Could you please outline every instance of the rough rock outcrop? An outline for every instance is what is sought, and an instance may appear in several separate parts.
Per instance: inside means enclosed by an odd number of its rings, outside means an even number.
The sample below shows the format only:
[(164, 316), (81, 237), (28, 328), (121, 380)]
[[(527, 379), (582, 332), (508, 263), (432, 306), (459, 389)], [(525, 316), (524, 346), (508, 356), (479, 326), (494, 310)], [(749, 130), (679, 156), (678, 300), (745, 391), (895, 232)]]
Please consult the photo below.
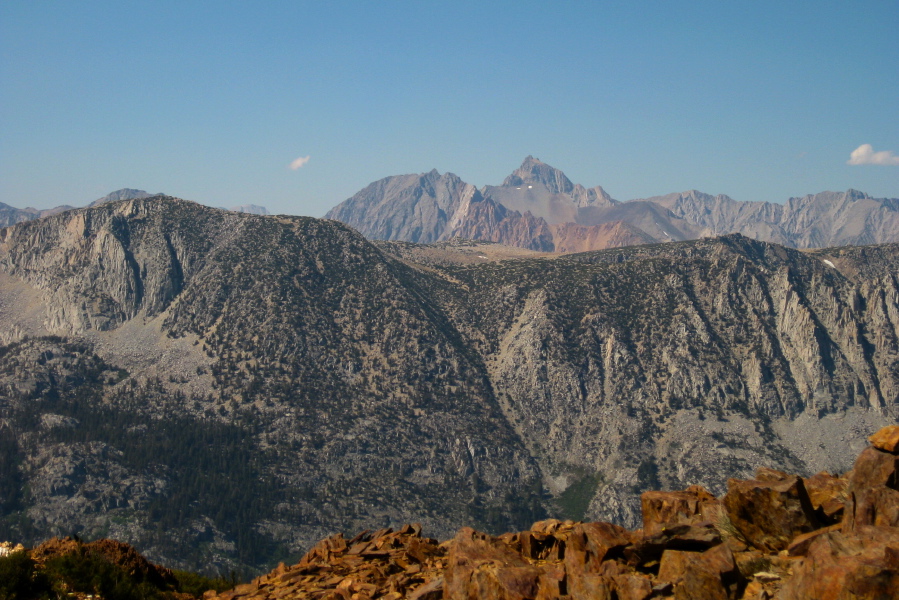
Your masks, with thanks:
[[(650, 522), (644, 529), (631, 532), (610, 523), (580, 523), (550, 519), (536, 522), (526, 531), (492, 536), (464, 526), (451, 540), (441, 543), (421, 535), (420, 525), (406, 525), (398, 530), (365, 531), (348, 540), (338, 533), (317, 543), (295, 566), (279, 565), (275, 570), (230, 590), (205, 592), (203, 600), (278, 600), (284, 598), (327, 600), (655, 600), (879, 600), (899, 597), (899, 527), (895, 521), (871, 520), (848, 508), (842, 523), (818, 528), (790, 538), (786, 552), (772, 546), (769, 537), (744, 536), (721, 511), (717, 522), (693, 521), (718, 501), (701, 487), (679, 492), (649, 492), (643, 496)], [(178, 583), (166, 569), (151, 564), (128, 545), (103, 539), (86, 545), (71, 538), (53, 539), (29, 552), (39, 566), (52, 557), (74, 552), (96, 553), (120, 567), (135, 581), (147, 581), (160, 590), (177, 589)], [(733, 487), (769, 498), (775, 493), (788, 498), (784, 501), (742, 505), (744, 521), (760, 523), (762, 512), (770, 522), (788, 523), (795, 515), (794, 501), (801, 488), (799, 478), (771, 469), (760, 469), (755, 479)], [(899, 495), (893, 489), (857, 480), (856, 494), (871, 494), (884, 514), (899, 514)], [(834, 499), (844, 492), (839, 486), (820, 486), (818, 491), (833, 489)], [(729, 511), (734, 502), (723, 499)]]
[[(718, 512), (718, 522), (695, 522), (704, 510), (721, 503), (700, 487), (678, 492), (647, 492), (643, 497), (647, 521), (642, 531), (630, 532), (611, 524), (547, 520), (536, 523), (527, 531), (495, 537), (465, 527), (451, 540), (437, 546), (432, 539), (421, 543), (416, 526), (406, 526), (399, 532), (364, 533), (347, 543), (339, 535), (323, 541), (295, 567), (280, 567), (269, 575), (215, 597), (222, 600), (293, 597), (330, 599), (403, 598), (462, 600), (636, 599), (721, 600), (777, 599), (781, 600), (882, 599), (899, 595), (899, 528), (896, 523), (876, 519), (863, 522), (848, 509), (843, 524), (802, 532), (795, 526), (798, 513), (804, 525), (815, 527), (807, 498), (802, 502), (802, 479), (771, 469), (760, 469), (755, 480), (734, 482), (723, 502), (729, 512)], [(892, 516), (899, 508), (899, 495), (886, 494), (895, 490), (858, 481), (859, 489), (878, 497), (880, 506)], [(763, 536), (748, 528), (749, 536), (734, 528), (727, 515), (737, 516), (742, 524), (779, 524), (778, 536), (772, 536), (772, 526)], [(829, 488), (835, 500), (844, 492), (840, 486), (817, 486), (822, 497)], [(410, 547), (422, 544), (423, 554), (412, 557)], [(409, 577), (411, 563), (415, 576)]]
[(218, 595), (213, 592), (207, 593), (206, 599), (233, 600), (239, 598), (249, 600), (275, 599), (288, 597), (299, 599), (360, 600), (364, 598), (435, 600), (441, 597), (446, 559), (446, 547), (429, 538), (420, 537), (421, 528), (417, 525), (406, 525), (398, 531), (386, 529), (375, 532), (364, 531), (347, 541), (340, 533), (318, 543), (295, 565), (288, 567), (281, 563), (277, 569), (250, 582)]
[(724, 498), (724, 503), (729, 519), (741, 534), (755, 547), (773, 552), (785, 549), (791, 540), (798, 535), (817, 529), (819, 525), (810, 500), (801, 478), (797, 476), (786, 476), (778, 479), (728, 480), (728, 492)]
[(881, 451), (894, 454), (899, 453), (899, 425), (882, 428), (868, 438), (873, 447)]
[(664, 528), (674, 525), (693, 524), (705, 521), (719, 522), (722, 516), (723, 504), (702, 486), (691, 486), (685, 490), (665, 492), (661, 491), (652, 491), (644, 492), (641, 496), (642, 517), (644, 534), (651, 535), (661, 532)]

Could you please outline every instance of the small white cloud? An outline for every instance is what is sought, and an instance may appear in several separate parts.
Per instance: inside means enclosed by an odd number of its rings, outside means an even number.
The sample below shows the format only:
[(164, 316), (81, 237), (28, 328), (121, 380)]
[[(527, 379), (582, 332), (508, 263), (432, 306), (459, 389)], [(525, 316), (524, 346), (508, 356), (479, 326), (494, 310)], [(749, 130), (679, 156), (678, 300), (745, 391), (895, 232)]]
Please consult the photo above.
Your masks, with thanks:
[(892, 151), (883, 151), (875, 152), (871, 144), (863, 144), (853, 151), (847, 164), (852, 165), (888, 165), (895, 166), (899, 165), (899, 156), (894, 155)]
[(308, 163), (311, 157), (311, 156), (307, 155), (307, 156), (298, 158), (291, 162), (289, 166), (290, 170), (296, 170), (302, 167)]

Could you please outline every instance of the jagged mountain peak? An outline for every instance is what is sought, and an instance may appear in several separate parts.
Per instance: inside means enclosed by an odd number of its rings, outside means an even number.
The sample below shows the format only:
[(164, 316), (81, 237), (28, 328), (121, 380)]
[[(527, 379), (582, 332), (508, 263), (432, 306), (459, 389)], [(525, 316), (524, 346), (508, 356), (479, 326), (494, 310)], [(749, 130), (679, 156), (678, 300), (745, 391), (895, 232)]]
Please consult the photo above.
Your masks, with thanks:
[(571, 193), (574, 189), (574, 185), (562, 171), (551, 166), (530, 155), (529, 155), (515, 171), (504, 180), (503, 186), (516, 186), (537, 183), (543, 184), (551, 193)]

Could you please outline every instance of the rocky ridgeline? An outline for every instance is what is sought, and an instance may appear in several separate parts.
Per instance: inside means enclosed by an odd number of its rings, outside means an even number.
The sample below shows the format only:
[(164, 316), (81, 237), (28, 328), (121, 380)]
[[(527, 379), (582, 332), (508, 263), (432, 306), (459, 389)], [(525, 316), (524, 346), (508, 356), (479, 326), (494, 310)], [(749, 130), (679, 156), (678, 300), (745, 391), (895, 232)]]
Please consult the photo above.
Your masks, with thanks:
[(738, 201), (721, 194), (714, 196), (694, 190), (620, 203), (598, 186), (588, 189), (579, 184), (573, 184), (563, 172), (530, 156), (500, 186), (485, 186), (479, 190), (450, 172), (442, 175), (435, 170), (419, 175), (398, 175), (376, 181), (329, 211), (326, 217), (346, 223), (370, 239), (402, 241), (428, 244), (458, 237), (488, 241), (544, 252), (580, 252), (659, 242), (680, 241), (733, 233), (797, 248), (809, 248), (894, 242), (899, 232), (899, 202), (895, 199), (875, 199), (859, 191), (827, 192), (790, 199), (783, 203)]
[(899, 425), (883, 428), (869, 439), (873, 444), (861, 453), (852, 471), (840, 477), (822, 472), (808, 479), (761, 467), (753, 480), (729, 480), (727, 494), (719, 500), (699, 485), (680, 491), (644, 493), (642, 497), (643, 530), (631, 531), (609, 523), (579, 523), (551, 519), (535, 523), (530, 530), (493, 537), (465, 527), (452, 540), (439, 544), (420, 535), (420, 527), (408, 524), (398, 531), (364, 532), (347, 541), (340, 533), (319, 543), (295, 566), (280, 565), (275, 571), (219, 595), (207, 591), (206, 600), (274, 600), (287, 597), (331, 600), (402, 599), (496, 599), (511, 600), (565, 598), (573, 600), (722, 599), (879, 599), (899, 597)]

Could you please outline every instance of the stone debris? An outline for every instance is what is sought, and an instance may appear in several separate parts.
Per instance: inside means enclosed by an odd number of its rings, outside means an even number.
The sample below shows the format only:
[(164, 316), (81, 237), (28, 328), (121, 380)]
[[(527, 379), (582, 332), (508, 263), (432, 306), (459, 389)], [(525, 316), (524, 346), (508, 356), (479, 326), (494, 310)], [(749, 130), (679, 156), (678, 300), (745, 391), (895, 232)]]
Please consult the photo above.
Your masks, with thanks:
[[(422, 537), (420, 525), (363, 532), (348, 540), (341, 533), (320, 541), (294, 566), (279, 565), (274, 571), (225, 592), (207, 591), (202, 600), (475, 600), (801, 600), (870, 600), (899, 597), (899, 489), (892, 469), (894, 454), (873, 446), (862, 452), (852, 472), (843, 478), (824, 473), (805, 479), (770, 469), (760, 469), (753, 480), (731, 480), (728, 493), (720, 500), (698, 486), (675, 492), (648, 492), (643, 495), (644, 530), (631, 531), (607, 522), (585, 523), (550, 519), (534, 523), (529, 530), (494, 537), (465, 526), (448, 542)], [(53, 539), (30, 551), (38, 564), (50, 557), (74, 551), (95, 551), (125, 568), (131, 576), (174, 589), (171, 573), (148, 562), (128, 545), (106, 539), (86, 544), (69, 538)], [(839, 519), (821, 508), (838, 501), (845, 503)], [(13, 545), (5, 541), (0, 548), (10, 550)]]
[(207, 591), (206, 600), (281, 599), (362, 600), (378, 598), (393, 600), (412, 598), (419, 600), (435, 600), (442, 597), (443, 583), (447, 549), (434, 539), (422, 537), (420, 525), (406, 525), (397, 531), (389, 528), (374, 532), (365, 531), (348, 540), (339, 534), (321, 541), (306, 554), (299, 563), (290, 567), (281, 564), (277, 569), (248, 583), (217, 595)]
[[(698, 485), (682, 491), (643, 493), (642, 502), (644, 529), (632, 532), (611, 523), (581, 523), (551, 519), (535, 523), (529, 530), (495, 537), (466, 527), (445, 543), (420, 537), (420, 526), (408, 524), (398, 531), (364, 532), (347, 541), (340, 533), (319, 543), (296, 566), (284, 567), (219, 595), (207, 591), (206, 600), (278, 600), (284, 598), (335, 600), (413, 599), (418, 600), (588, 600), (719, 600), (878, 599), (899, 597), (899, 492), (893, 467), (896, 458), (890, 449), (873, 446), (862, 452), (855, 469), (844, 478), (823, 472), (806, 479), (771, 469), (759, 469), (754, 480), (730, 480), (728, 493), (720, 500)], [(889, 436), (880, 432), (870, 439), (881, 440)]]

